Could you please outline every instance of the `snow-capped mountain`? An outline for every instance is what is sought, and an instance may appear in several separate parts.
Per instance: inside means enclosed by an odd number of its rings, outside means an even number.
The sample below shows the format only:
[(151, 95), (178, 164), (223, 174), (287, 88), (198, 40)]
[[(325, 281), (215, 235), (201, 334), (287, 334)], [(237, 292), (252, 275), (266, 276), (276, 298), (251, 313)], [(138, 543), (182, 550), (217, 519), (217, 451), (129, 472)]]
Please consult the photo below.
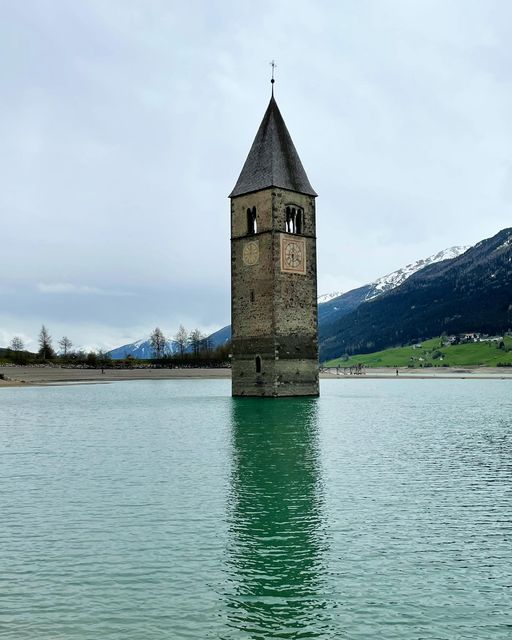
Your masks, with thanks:
[(322, 304), (327, 302), (342, 295), (344, 293), (341, 291), (337, 291), (331, 293), (320, 295), (317, 300), (318, 304)]
[(378, 296), (399, 286), (413, 274), (429, 265), (445, 260), (454, 258), (466, 252), (471, 247), (467, 246), (454, 246), (439, 252), (427, 258), (419, 260), (382, 277), (371, 283), (371, 289), (365, 297), (365, 302)]
[[(139, 359), (150, 359), (154, 357), (153, 349), (152, 349), (149, 338), (141, 339), (114, 349), (109, 352), (110, 356), (115, 360), (119, 359), (123, 359), (129, 356)], [(167, 341), (166, 348), (167, 353), (174, 353), (176, 350), (176, 344), (172, 341)]]
[[(420, 259), (378, 279), (367, 285), (365, 285), (360, 289), (367, 288), (364, 294), (363, 300), (368, 301), (378, 296), (399, 286), (413, 274), (431, 264), (445, 260), (455, 258), (462, 254), (470, 248), (469, 246), (454, 246), (437, 253), (424, 259)], [(343, 292), (338, 291), (322, 295), (318, 297), (318, 304), (325, 304), (343, 295)]]
[(415, 273), (432, 264), (458, 257), (470, 247), (462, 246), (456, 246), (444, 250), (426, 258), (417, 261), (382, 277), (373, 282), (339, 295), (335, 294), (324, 296), (325, 300), (319, 300), (318, 313), (319, 323), (321, 327), (351, 312), (363, 303), (374, 299), (396, 288), (402, 284)]

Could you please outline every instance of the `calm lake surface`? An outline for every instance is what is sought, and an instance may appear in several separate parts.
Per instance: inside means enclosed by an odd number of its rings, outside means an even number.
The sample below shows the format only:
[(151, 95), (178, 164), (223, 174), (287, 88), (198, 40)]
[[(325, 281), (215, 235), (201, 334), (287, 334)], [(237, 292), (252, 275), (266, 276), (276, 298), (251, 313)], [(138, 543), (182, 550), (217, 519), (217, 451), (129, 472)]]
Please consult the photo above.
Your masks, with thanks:
[(232, 400), (229, 380), (174, 380), (0, 390), (0, 638), (37, 640), (74, 639), (126, 640), (319, 638), (451, 640), (512, 638), (512, 382), (495, 380), (322, 380), (320, 399)]

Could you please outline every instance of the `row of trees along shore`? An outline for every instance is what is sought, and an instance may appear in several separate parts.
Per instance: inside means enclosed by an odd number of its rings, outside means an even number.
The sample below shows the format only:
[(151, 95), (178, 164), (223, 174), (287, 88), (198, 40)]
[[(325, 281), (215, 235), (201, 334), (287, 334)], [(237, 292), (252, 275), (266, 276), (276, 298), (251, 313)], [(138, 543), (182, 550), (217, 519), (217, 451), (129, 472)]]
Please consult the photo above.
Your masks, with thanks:
[(149, 341), (153, 357), (150, 361), (157, 366), (226, 366), (229, 362), (230, 342), (213, 349), (209, 336), (201, 333), (199, 329), (189, 331), (181, 324), (176, 334), (170, 338), (165, 336), (160, 328), (156, 327), (151, 334)]
[(102, 350), (86, 352), (80, 349), (75, 349), (70, 337), (64, 336), (57, 341), (58, 348), (54, 348), (54, 342), (47, 328), (43, 324), (38, 337), (39, 350), (35, 353), (27, 351), (23, 340), (18, 336), (13, 337), (8, 348), (2, 350), (0, 357), (4, 362), (22, 365), (41, 364), (98, 368), (119, 368), (139, 366), (152, 367), (211, 367), (226, 366), (229, 362), (230, 343), (214, 349), (209, 339), (197, 329), (189, 331), (181, 324), (174, 338), (168, 339), (157, 326), (151, 334), (149, 341), (153, 357), (145, 359), (136, 358), (129, 353), (120, 359), (113, 360), (109, 352)]

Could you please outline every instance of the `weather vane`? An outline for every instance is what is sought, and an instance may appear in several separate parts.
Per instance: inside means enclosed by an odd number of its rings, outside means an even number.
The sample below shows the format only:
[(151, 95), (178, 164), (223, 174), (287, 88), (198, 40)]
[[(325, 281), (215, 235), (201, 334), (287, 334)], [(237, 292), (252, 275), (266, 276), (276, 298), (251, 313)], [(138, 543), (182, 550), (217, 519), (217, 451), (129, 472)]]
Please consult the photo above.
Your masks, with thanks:
[(273, 94), (273, 86), (275, 82), (274, 73), (275, 75), (275, 69), (277, 66), (274, 60), (272, 60), (269, 64), (271, 65), (272, 69), (271, 83), (272, 85), (272, 96)]

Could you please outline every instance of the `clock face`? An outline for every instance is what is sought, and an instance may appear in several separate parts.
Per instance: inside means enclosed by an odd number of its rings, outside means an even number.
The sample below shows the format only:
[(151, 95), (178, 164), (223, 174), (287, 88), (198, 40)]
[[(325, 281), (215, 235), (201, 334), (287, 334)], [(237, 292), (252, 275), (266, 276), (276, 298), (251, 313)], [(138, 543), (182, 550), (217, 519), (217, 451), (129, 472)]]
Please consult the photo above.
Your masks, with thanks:
[(243, 263), (248, 266), (251, 266), (257, 264), (259, 260), (259, 246), (257, 241), (250, 241), (245, 244), (243, 250)]
[(302, 247), (298, 243), (294, 242), (288, 242), (285, 248), (284, 259), (288, 268), (293, 269), (299, 268), (302, 264), (303, 260), (303, 256)]
[(304, 239), (298, 238), (291, 238), (288, 236), (282, 236), (281, 245), (281, 267), (282, 271), (301, 274), (305, 274), (306, 268), (305, 243)]

